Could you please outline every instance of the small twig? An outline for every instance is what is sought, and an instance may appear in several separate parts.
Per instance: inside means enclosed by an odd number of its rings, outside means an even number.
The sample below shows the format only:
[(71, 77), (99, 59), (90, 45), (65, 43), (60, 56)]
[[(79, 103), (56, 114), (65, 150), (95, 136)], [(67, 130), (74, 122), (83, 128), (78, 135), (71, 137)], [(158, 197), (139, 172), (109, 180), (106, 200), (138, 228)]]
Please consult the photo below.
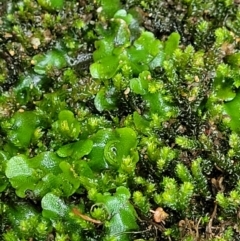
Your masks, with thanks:
[(80, 213), (78, 209), (77, 208), (73, 208), (72, 210), (75, 215), (80, 217), (85, 220), (96, 224), (104, 224), (99, 220), (93, 219), (86, 215)]
[(199, 231), (198, 228), (199, 230), (199, 225), (201, 221), (202, 217), (200, 217), (195, 228), (196, 232), (196, 237), (199, 238)]
[(208, 224), (206, 228), (207, 233), (210, 235), (210, 239), (212, 235), (212, 223), (214, 218), (215, 218), (217, 211), (217, 203), (214, 204), (214, 209)]

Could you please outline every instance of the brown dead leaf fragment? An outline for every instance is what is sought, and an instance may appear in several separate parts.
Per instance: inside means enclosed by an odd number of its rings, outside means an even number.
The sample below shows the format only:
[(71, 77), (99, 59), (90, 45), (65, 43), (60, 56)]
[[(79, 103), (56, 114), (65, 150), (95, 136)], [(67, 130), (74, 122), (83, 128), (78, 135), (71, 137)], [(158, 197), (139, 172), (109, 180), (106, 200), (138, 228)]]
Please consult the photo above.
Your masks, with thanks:
[(162, 209), (164, 208), (158, 207), (155, 211), (151, 210), (149, 211), (153, 213), (153, 218), (156, 223), (158, 223), (163, 222), (169, 215)]
[(93, 219), (86, 215), (82, 214), (81, 214), (79, 210), (75, 208), (72, 209), (72, 210), (75, 215), (80, 217), (85, 220), (96, 224), (101, 224), (103, 223), (99, 220)]

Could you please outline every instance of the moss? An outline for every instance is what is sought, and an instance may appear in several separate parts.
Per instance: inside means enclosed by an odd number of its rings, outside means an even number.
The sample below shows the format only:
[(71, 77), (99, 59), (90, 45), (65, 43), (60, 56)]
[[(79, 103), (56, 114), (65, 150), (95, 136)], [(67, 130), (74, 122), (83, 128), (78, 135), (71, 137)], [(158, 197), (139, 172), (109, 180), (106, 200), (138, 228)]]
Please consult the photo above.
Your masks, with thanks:
[(239, 205), (240, 201), (239, 174), (239, 67), (239, 4), (233, 0), (195, 1), (145, 1), (131, 0), (63, 1), (55, 0), (47, 1), (11, 0), (0, 4), (0, 43), (2, 47), (0, 53), (0, 212), (2, 219), (0, 237), (3, 241), (20, 240), (113, 240), (121, 241), (136, 240), (237, 240), (239, 235)]

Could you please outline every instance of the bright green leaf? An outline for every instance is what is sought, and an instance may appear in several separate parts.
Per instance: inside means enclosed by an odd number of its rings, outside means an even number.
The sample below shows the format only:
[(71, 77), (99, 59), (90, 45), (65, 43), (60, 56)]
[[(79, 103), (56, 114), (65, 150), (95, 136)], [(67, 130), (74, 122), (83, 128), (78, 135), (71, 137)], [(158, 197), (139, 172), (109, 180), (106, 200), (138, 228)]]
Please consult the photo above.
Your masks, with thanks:
[(49, 69), (55, 68), (60, 69), (66, 66), (67, 64), (65, 53), (59, 50), (52, 50), (43, 55), (44, 54), (41, 54), (35, 55), (32, 60), (34, 65), (34, 71), (39, 74), (46, 74)]
[(229, 116), (231, 120), (230, 121), (229, 125), (232, 130), (235, 131), (240, 131), (240, 92), (238, 92), (237, 91), (236, 96), (233, 100), (228, 102), (224, 104), (224, 108), (226, 112)]
[(37, 179), (37, 177), (34, 171), (30, 166), (26, 157), (22, 155), (18, 155), (20, 156), (15, 156), (10, 159), (7, 163), (6, 170), (6, 175), (9, 179), (9, 180), (12, 185), (16, 190), (16, 194), (20, 197), (25, 197), (25, 191), (28, 190), (33, 190)]
[(57, 10), (62, 9), (64, 4), (64, 0), (38, 0), (38, 3), (43, 7), (48, 10), (52, 11), (53, 10)]
[(115, 137), (115, 133), (110, 129), (102, 129), (104, 130), (99, 130), (96, 134), (91, 137), (91, 139), (93, 142), (93, 146), (92, 150), (88, 156), (89, 160), (90, 158), (89, 165), (90, 167), (94, 170), (98, 171), (103, 169), (108, 168), (108, 165), (105, 158), (104, 157), (104, 148), (109, 140), (113, 140)]
[(227, 101), (231, 101), (236, 95), (236, 94), (233, 90), (233, 80), (232, 80), (228, 78), (216, 78), (214, 81), (214, 89), (216, 92), (217, 97), (223, 100)]
[(227, 56), (227, 63), (231, 65), (236, 67), (240, 67), (240, 53), (238, 52), (239, 53), (235, 53)]
[(148, 121), (142, 116), (136, 112), (134, 112), (133, 115), (133, 120), (137, 130), (142, 131), (140, 132), (145, 133), (147, 132), (147, 128), (149, 128), (149, 121)]
[(37, 115), (32, 111), (27, 111), (23, 112), (17, 112), (13, 115), (12, 120), (13, 123), (10, 130), (8, 132), (8, 137), (11, 142), (16, 146), (20, 148), (27, 148), (29, 145), (33, 136), (33, 134), (40, 121)]
[(135, 162), (139, 161), (138, 160), (138, 155), (136, 150), (135, 149), (137, 145), (137, 141), (136, 134), (131, 128), (120, 128), (116, 129), (116, 134), (117, 134), (115, 139), (108, 142), (107, 143), (104, 149), (104, 156), (109, 164), (114, 167), (117, 168), (121, 165), (123, 158), (129, 156), (133, 156)]
[[(151, 66), (155, 68), (156, 67), (161, 65), (162, 64), (160, 60), (161, 60), (160, 54), (162, 50), (162, 43), (158, 40), (156, 39), (152, 33), (145, 31), (141, 33), (141, 35), (128, 50), (129, 64), (132, 68), (134, 73), (138, 74), (145, 70), (148, 70)], [(152, 62), (155, 61), (154, 63)]]
[(166, 101), (164, 100), (164, 96), (157, 92), (153, 94), (149, 94), (149, 93), (143, 96), (144, 99), (147, 103), (148, 104), (150, 113), (154, 114), (155, 113), (159, 114), (160, 117), (164, 119), (167, 119), (167, 112), (171, 111), (172, 109), (171, 105)]
[(128, 189), (124, 187), (119, 187), (116, 192), (113, 196), (107, 195), (98, 194), (96, 202), (103, 203), (106, 207), (108, 211), (108, 212), (112, 214), (112, 216), (107, 227), (106, 226), (108, 234), (108, 235), (113, 236), (117, 235), (116, 236), (117, 240), (122, 241), (130, 241), (129, 236), (123, 232), (125, 232), (138, 229), (138, 226), (136, 222), (136, 212), (134, 208), (129, 201), (130, 195), (130, 193)]
[(107, 18), (112, 18), (115, 13), (121, 8), (121, 4), (119, 0), (101, 0), (102, 11), (101, 14)]
[(57, 154), (61, 157), (67, 157), (71, 156), (74, 159), (80, 159), (84, 156), (89, 154), (92, 149), (93, 144), (92, 140), (80, 140), (80, 141), (73, 143), (67, 144), (63, 146), (58, 149)]
[(53, 123), (52, 128), (58, 133), (59, 133), (67, 139), (76, 139), (78, 136), (80, 132), (80, 123), (75, 119), (74, 115), (71, 111), (67, 110), (63, 110), (59, 113), (58, 118), (59, 120)]
[(121, 46), (127, 47), (130, 43), (130, 31), (128, 27), (128, 26), (124, 20), (120, 19), (115, 19), (112, 24), (114, 29), (115, 29), (114, 33), (115, 31), (114, 37), (115, 35), (113, 42), (114, 40), (114, 47), (123, 47)]
[(57, 219), (61, 218), (65, 216), (68, 210), (68, 208), (64, 202), (57, 196), (51, 193), (47, 193), (42, 199), (41, 204), (43, 210), (42, 213), (43, 216), (50, 219)]
[(58, 174), (60, 171), (59, 165), (62, 160), (62, 159), (58, 157), (56, 153), (52, 152), (43, 152), (38, 155), (34, 157), (29, 160), (30, 166), (35, 169), (41, 169), (41, 172), (43, 172), (43, 175), (46, 174), (50, 172), (54, 174)]
[(101, 112), (105, 110), (112, 110), (116, 109), (117, 99), (117, 94), (115, 88), (112, 88), (106, 89), (104, 86), (97, 94), (94, 100), (94, 103), (97, 110)]
[(38, 197), (42, 197), (48, 193), (60, 188), (61, 184), (62, 184), (62, 180), (59, 179), (58, 175), (54, 175), (54, 174), (50, 172), (48, 173), (36, 183), (33, 191), (35, 196)]
[(137, 94), (143, 95), (146, 94), (148, 86), (148, 81), (144, 79), (136, 78), (132, 79), (130, 81), (130, 87), (133, 92)]
[(165, 43), (164, 49), (165, 57), (171, 57), (174, 52), (177, 48), (179, 44), (180, 39), (180, 35), (177, 33), (175, 32), (173, 33), (169, 36), (167, 41)]
[(100, 79), (108, 79), (114, 76), (117, 70), (119, 64), (119, 60), (117, 56), (110, 55), (106, 57), (102, 59), (101, 59), (94, 63), (90, 66), (90, 72), (93, 78)]
[(19, 176), (31, 176), (33, 173), (33, 169), (29, 167), (26, 157), (22, 155), (20, 156), (21, 155), (13, 157), (7, 162), (6, 175), (9, 179)]

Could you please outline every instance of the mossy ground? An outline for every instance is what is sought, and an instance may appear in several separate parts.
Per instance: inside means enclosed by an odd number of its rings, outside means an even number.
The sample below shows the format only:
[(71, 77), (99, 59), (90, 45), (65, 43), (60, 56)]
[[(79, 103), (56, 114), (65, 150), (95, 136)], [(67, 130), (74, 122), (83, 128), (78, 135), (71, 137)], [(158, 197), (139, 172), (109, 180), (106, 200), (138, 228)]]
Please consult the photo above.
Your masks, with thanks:
[(200, 0), (163, 1), (115, 0), (78, 1), (62, 0), (10, 0), (0, 2), (0, 91), (0, 212), (1, 218), (0, 239), (5, 241), (28, 240), (103, 240), (107, 241), (152, 240), (239, 240), (240, 232), (240, 161), (240, 128), (240, 69), (240, 6), (237, 0), (216, 0), (207, 2)]

